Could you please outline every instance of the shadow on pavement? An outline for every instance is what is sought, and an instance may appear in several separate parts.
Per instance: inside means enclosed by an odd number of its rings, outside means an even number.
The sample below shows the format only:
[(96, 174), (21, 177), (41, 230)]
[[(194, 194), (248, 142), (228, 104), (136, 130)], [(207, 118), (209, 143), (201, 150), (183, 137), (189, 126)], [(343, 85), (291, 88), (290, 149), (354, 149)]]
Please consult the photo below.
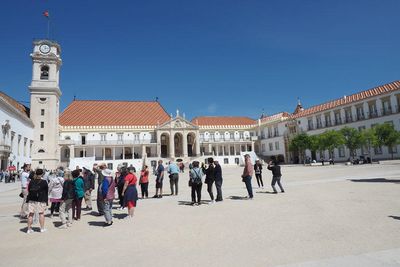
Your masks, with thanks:
[(105, 224), (105, 222), (104, 221), (91, 221), (87, 223), (91, 226), (103, 227)]
[(257, 191), (256, 193), (270, 194), (277, 194), (272, 191)]
[(235, 200), (248, 200), (249, 198), (248, 197), (236, 196), (229, 196), (228, 199)]
[[(40, 227), (32, 227), (32, 230), (35, 232), (40, 233)], [(29, 227), (23, 227), (25, 228), (21, 228), (20, 231), (21, 232), (26, 233), (28, 228)]]
[(53, 224), (56, 228), (62, 225), (62, 222), (60, 221), (56, 222), (53, 222)]
[(387, 216), (396, 220), (400, 220), (400, 216)]
[(129, 215), (126, 213), (122, 214), (113, 214), (113, 218), (119, 219), (120, 220), (124, 219)]
[(393, 179), (379, 178), (369, 178), (367, 179), (349, 179), (350, 181), (355, 182), (360, 182), (377, 183), (393, 183), (400, 184), (400, 180)]

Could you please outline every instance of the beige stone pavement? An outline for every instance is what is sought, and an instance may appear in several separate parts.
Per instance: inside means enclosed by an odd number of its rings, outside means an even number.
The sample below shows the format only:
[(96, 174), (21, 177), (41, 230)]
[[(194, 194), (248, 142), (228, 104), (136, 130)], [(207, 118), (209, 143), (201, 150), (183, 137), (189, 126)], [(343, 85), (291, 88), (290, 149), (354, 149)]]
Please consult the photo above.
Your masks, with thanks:
[[(240, 177), (241, 167), (224, 167), (224, 202), (211, 205), (205, 204), (198, 207), (183, 205), (191, 199), (187, 181), (187, 172), (181, 175), (179, 196), (166, 196), (161, 199), (147, 199), (139, 202), (134, 220), (130, 221), (120, 219), (125, 212), (114, 210), (115, 219), (113, 226), (106, 228), (98, 226), (104, 221), (104, 217), (96, 217), (84, 211), (82, 220), (74, 223), (72, 229), (60, 230), (54, 227), (60, 220), (46, 218), (47, 233), (25, 234), (26, 224), (15, 217), (20, 207), (20, 200), (16, 186), (0, 184), (0, 266), (230, 266), (386, 266), (400, 266), (400, 165), (345, 166), (341, 165), (319, 167), (283, 166), (283, 183), (287, 193), (275, 195), (266, 193), (271, 179), (270, 173), (265, 169), (263, 174), (266, 190), (258, 190), (254, 179), (255, 200), (230, 199), (229, 197), (246, 197), (246, 191)], [(151, 176), (150, 195), (154, 194), (154, 177)], [(203, 200), (210, 200), (203, 185)], [(169, 186), (165, 186), (165, 193), (169, 193)], [(367, 179), (356, 182), (349, 179)]]

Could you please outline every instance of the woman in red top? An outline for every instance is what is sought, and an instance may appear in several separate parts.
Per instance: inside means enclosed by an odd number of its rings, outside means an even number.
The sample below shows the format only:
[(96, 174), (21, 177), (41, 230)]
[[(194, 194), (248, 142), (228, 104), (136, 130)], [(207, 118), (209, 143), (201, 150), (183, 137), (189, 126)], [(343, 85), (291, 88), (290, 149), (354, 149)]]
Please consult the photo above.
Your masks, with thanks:
[(134, 207), (135, 207), (137, 203), (138, 197), (137, 189), (136, 188), (137, 178), (134, 173), (135, 171), (134, 167), (130, 167), (128, 168), (129, 172), (125, 177), (125, 182), (122, 194), (124, 198), (124, 206), (129, 208), (128, 209), (128, 218), (133, 218), (134, 212)]
[(143, 169), (142, 169), (139, 183), (141, 187), (142, 200), (144, 197), (148, 198), (148, 189), (149, 181), (148, 177), (149, 175), (148, 166), (146, 165), (145, 164)]

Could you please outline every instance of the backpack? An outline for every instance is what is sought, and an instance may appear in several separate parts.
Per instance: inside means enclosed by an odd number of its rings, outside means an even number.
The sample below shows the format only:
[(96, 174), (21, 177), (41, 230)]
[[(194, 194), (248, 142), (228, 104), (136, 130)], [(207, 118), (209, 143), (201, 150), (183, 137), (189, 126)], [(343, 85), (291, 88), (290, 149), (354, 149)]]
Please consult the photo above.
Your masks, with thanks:
[(29, 192), (30, 198), (38, 199), (39, 198), (41, 186), (40, 187), (41, 181), (42, 180), (36, 181), (37, 180), (32, 180), (29, 184)]
[(196, 177), (193, 179), (192, 183), (196, 185), (200, 185), (202, 182), (200, 175), (200, 174), (193, 169), (192, 169), (195, 174)]

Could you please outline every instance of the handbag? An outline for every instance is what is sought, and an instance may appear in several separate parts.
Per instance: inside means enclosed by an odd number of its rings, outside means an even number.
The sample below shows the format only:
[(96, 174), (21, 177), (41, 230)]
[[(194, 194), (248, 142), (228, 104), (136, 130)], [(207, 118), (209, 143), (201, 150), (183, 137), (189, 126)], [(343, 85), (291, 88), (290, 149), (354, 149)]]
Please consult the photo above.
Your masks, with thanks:
[(193, 183), (192, 179), (189, 179), (188, 184), (189, 188), (190, 187), (194, 184)]
[(24, 198), (24, 196), (22, 192), (19, 194), (19, 197)]

